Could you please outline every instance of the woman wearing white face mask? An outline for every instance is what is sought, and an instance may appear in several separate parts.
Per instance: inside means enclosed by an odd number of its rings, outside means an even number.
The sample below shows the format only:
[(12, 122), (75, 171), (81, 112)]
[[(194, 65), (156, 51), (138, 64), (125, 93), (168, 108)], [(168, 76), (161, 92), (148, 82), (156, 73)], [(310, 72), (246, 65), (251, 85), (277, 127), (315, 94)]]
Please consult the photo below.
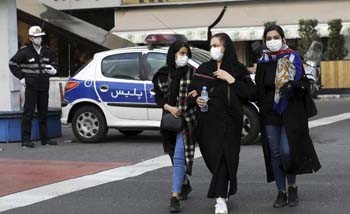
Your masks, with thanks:
[(237, 190), (237, 178), (236, 176), (238, 168), (243, 116), (242, 100), (251, 99), (255, 94), (255, 88), (247, 70), (238, 60), (231, 40), (227, 34), (221, 33), (213, 36), (210, 43), (211, 47), (210, 54), (213, 59), (202, 64), (195, 73), (191, 84), (191, 88), (195, 89), (199, 94), (204, 86), (206, 85), (210, 101), (206, 102), (199, 96), (195, 99), (199, 107), (208, 105), (208, 112), (200, 112), (198, 119), (195, 136), (208, 169), (212, 173), (212, 177), (207, 197), (216, 199), (215, 214), (223, 214), (228, 213), (228, 208), (226, 202), (229, 196), (235, 194)]
[[(281, 27), (277, 25), (273, 25), (266, 28), (263, 35), (263, 41), (266, 46), (261, 57), (258, 62), (255, 80), (257, 87), (257, 97), (260, 114), (262, 142), (264, 152), (268, 183), (269, 182), (275, 181), (277, 186), (278, 194), (277, 198), (273, 204), (273, 207), (278, 208), (287, 205), (292, 207), (298, 205), (298, 198), (296, 182), (296, 174), (310, 173), (317, 170), (321, 167), (308, 132), (308, 121), (303, 102), (303, 96), (306, 92), (307, 85), (303, 81), (303, 70), (301, 58), (299, 54), (287, 46), (284, 33)], [(286, 192), (286, 183), (289, 185), (288, 192)]]
[(192, 190), (188, 179), (185, 174), (191, 175), (194, 156), (194, 142), (192, 138), (192, 132), (195, 116), (194, 102), (190, 102), (188, 87), (192, 79), (193, 69), (187, 65), (188, 60), (191, 56), (191, 50), (187, 43), (177, 41), (170, 45), (167, 56), (167, 65), (159, 69), (159, 70), (154, 76), (152, 81), (154, 85), (155, 99), (158, 106), (162, 108), (166, 112), (170, 112), (173, 116), (182, 118), (183, 126), (181, 130), (177, 132), (166, 130), (161, 127), (161, 131), (163, 142), (164, 151), (170, 155), (173, 165), (172, 191), (169, 208), (171, 212), (179, 212), (181, 209), (179, 200), (186, 200), (188, 195)]

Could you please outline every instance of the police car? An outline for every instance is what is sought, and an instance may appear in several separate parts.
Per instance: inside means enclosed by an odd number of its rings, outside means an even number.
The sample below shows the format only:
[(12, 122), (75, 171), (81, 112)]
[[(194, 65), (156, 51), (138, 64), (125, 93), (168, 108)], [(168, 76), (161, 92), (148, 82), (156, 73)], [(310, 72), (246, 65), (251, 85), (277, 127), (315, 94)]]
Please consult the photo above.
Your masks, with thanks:
[[(100, 142), (106, 135), (109, 128), (116, 128), (123, 134), (129, 136), (140, 134), (144, 130), (150, 130), (159, 129), (162, 110), (156, 105), (153, 90), (152, 78), (158, 69), (166, 64), (166, 56), (168, 48), (164, 47), (152, 49), (146, 47), (137, 47), (118, 49), (96, 53), (91, 61), (84, 66), (66, 83), (65, 90), (61, 122), (64, 124), (71, 124), (72, 129), (75, 136), (80, 142), (89, 143)], [(258, 110), (253, 103), (245, 103), (244, 108), (244, 126), (242, 132), (242, 144), (248, 144), (254, 142), (258, 136), (259, 130)], [(192, 48), (192, 57), (188, 62), (195, 70), (201, 63), (210, 60), (210, 52), (196, 48)]]

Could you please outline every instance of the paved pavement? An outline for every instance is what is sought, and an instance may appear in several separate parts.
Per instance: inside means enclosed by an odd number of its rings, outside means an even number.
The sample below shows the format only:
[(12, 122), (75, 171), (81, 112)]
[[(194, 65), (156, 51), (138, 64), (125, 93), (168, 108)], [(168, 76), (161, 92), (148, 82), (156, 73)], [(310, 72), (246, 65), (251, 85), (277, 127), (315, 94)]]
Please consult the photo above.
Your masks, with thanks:
[[(274, 184), (266, 184), (265, 172), (260, 145), (243, 146), (240, 158), (238, 194), (230, 198), (229, 205), (230, 213), (347, 213), (350, 208), (350, 185), (348, 181), (350, 177), (350, 162), (349, 158), (350, 146), (349, 140), (350, 126), (350, 120), (346, 119), (325, 126), (313, 127), (310, 131), (323, 168), (318, 174), (298, 176), (298, 183), (300, 191), (300, 207), (290, 208), (273, 209), (271, 205), (276, 195)], [(159, 133), (155, 131), (150, 131), (131, 138), (124, 137), (112, 129), (111, 134), (104, 142), (98, 144), (83, 144), (69, 141), (73, 138), (70, 129), (64, 128), (63, 137), (58, 139), (61, 145), (55, 146), (39, 146), (34, 149), (23, 149), (17, 144), (0, 144), (3, 151), (0, 152), (0, 208), (4, 205), (2, 200), (8, 193), (21, 191), (46, 184), (92, 174), (112, 168), (123, 169), (121, 166), (132, 167), (137, 163), (163, 155)], [(53, 213), (82, 213), (87, 214), (100, 213), (104, 214), (115, 213), (134, 213), (147, 214), (168, 213), (167, 205), (169, 198), (171, 167), (160, 167), (140, 175), (119, 180), (110, 177), (111, 182), (77, 191), (27, 206), (14, 209), (3, 212), (16, 214), (25, 213)], [(183, 203), (184, 213), (213, 213), (214, 201), (206, 198), (206, 194), (210, 179), (210, 175), (204, 164), (202, 158), (196, 158), (193, 175), (191, 179), (194, 190), (189, 199)], [(313, 120), (349, 112), (350, 106), (350, 99), (336, 99), (332, 100), (318, 100), (317, 105), (320, 112)], [(45, 193), (40, 191), (30, 197), (42, 197)], [(33, 186), (22, 187), (23, 183)], [(134, 170), (127, 173), (133, 174)], [(143, 165), (146, 169), (149, 165)]]

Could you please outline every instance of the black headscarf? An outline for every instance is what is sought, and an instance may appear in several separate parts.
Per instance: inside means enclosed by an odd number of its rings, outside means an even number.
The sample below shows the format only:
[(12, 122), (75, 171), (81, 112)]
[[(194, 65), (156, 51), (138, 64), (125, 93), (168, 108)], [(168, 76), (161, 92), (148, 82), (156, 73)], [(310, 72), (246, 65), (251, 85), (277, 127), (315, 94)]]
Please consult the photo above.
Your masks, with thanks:
[[(239, 62), (234, 48), (233, 43), (230, 37), (225, 33), (219, 33), (212, 36), (212, 38), (218, 37), (217, 38), (223, 43), (224, 49), (225, 47), (223, 58), (222, 57), (221, 69), (226, 71), (232, 75), (236, 77), (237, 77), (238, 74), (237, 73), (239, 70), (240, 63)], [(216, 63), (216, 62), (214, 59), (213, 61)]]
[(169, 73), (170, 71), (171, 83), (169, 87), (170, 94), (169, 95), (169, 104), (173, 106), (175, 106), (177, 101), (177, 98), (179, 94), (180, 82), (181, 78), (185, 76), (189, 69), (188, 65), (181, 67), (176, 68), (175, 55), (182, 47), (186, 47), (188, 50), (188, 57), (191, 58), (192, 54), (189, 45), (185, 42), (179, 41), (175, 41), (170, 45), (168, 50), (166, 62), (167, 66), (163, 69), (160, 70), (164, 71), (163, 75), (169, 75), (168, 71)]
[(192, 56), (191, 51), (189, 45), (185, 42), (179, 41), (175, 41), (170, 45), (168, 50), (166, 62), (169, 69), (170, 73), (172, 79), (180, 79), (188, 70), (188, 66), (180, 67), (181, 68), (176, 68), (175, 55), (182, 47), (186, 47), (188, 50), (188, 57), (191, 58)]
[[(221, 65), (220, 69), (224, 70), (230, 74), (237, 79), (241, 79), (244, 76), (248, 74), (248, 72), (245, 66), (239, 62), (232, 41), (228, 35), (224, 33), (220, 33), (212, 36), (212, 39), (216, 37), (222, 42), (225, 49), (224, 52), (223, 57), (221, 61)], [(211, 59), (211, 60), (202, 64), (196, 71), (197, 74), (201, 74), (212, 77), (212, 79), (198, 77), (192, 80), (192, 87), (197, 90), (201, 90), (202, 85), (210, 86), (211, 85), (221, 84), (221, 82), (226, 82), (222, 80), (214, 77), (213, 74), (217, 69), (217, 61)], [(197, 81), (198, 78), (202, 80)]]

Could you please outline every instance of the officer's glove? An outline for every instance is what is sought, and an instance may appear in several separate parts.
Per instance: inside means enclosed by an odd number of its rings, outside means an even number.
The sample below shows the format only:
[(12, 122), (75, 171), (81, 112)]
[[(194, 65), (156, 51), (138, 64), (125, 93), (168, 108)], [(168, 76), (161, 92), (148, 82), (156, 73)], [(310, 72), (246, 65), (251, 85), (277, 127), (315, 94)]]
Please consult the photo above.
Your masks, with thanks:
[(57, 72), (57, 70), (51, 65), (46, 65), (46, 68), (44, 70), (47, 74), (51, 75), (55, 75)]
[(26, 86), (25, 82), (25, 78), (22, 78), (20, 81), (21, 86), (25, 87)]

